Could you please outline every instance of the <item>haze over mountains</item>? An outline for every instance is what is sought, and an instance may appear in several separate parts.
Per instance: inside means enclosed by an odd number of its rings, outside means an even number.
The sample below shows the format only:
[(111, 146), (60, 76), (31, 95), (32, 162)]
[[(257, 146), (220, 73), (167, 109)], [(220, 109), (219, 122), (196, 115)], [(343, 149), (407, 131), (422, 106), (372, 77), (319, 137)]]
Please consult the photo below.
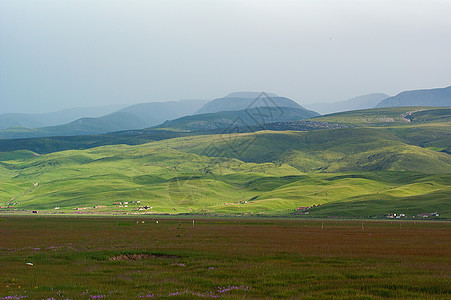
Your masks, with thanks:
[[(228, 125), (241, 115), (243, 121), (249, 125), (253, 125), (257, 123), (298, 120), (314, 117), (320, 114), (305, 109), (293, 100), (273, 94), (246, 92), (230, 93), (228, 96), (210, 101), (204, 100), (190, 100), (146, 103), (129, 106), (104, 116), (96, 118), (81, 118), (67, 124), (37, 128), (27, 128), (19, 127), (0, 130), (0, 138), (23, 138), (57, 136), (100, 134), (117, 131), (146, 128), (158, 125), (168, 120), (173, 120), (183, 116), (196, 115), (185, 120), (190, 120), (191, 124), (184, 127), (199, 130), (218, 128)], [(263, 114), (255, 109), (260, 107), (269, 108)], [(205, 113), (219, 113), (218, 115), (204, 116)], [(197, 125), (193, 125), (193, 119), (197, 119)], [(242, 113), (229, 113), (233, 111), (242, 111)], [(247, 109), (251, 109), (247, 114), (243, 111)], [(180, 124), (181, 120), (170, 124)], [(258, 119), (250, 121), (249, 117)], [(201, 122), (204, 126), (198, 126)], [(264, 114), (269, 114), (266, 118)]]
[(245, 92), (233, 92), (224, 97), (211, 100), (191, 100), (143, 103), (130, 106), (116, 110), (117, 106), (90, 108), (75, 108), (47, 114), (0, 114), (0, 138), (6, 139), (39, 137), (101, 134), (118, 131), (140, 129), (152, 127), (192, 131), (212, 130), (226, 127), (231, 125), (235, 122), (237, 126), (253, 126), (266, 123), (297, 121), (314, 117), (319, 115), (316, 111), (323, 114), (365, 109), (377, 107), (410, 106), (451, 106), (451, 87), (434, 89), (406, 91), (392, 97), (382, 93), (369, 94), (334, 103), (319, 103), (307, 105), (315, 110), (308, 110), (289, 98), (279, 96), (273, 93)]
[(12, 127), (17, 127), (34, 128), (59, 125), (71, 122), (84, 117), (92, 117), (90, 118), (100, 117), (114, 112), (126, 106), (124, 105), (108, 105), (110, 106), (88, 107), (82, 107), (70, 108), (54, 112), (35, 114), (13, 113), (0, 114), (0, 129), (6, 129)]
[(388, 107), (411, 106), (421, 106), (444, 107), (451, 106), (451, 86), (444, 88), (426, 89), (409, 91), (405, 91), (395, 96), (387, 98), (379, 103), (376, 107)]
[(372, 93), (352, 98), (347, 100), (335, 102), (329, 102), (306, 104), (305, 106), (308, 108), (318, 112), (322, 114), (327, 114), (346, 111), (354, 110), (367, 109), (376, 107), (381, 101), (389, 97), (388, 95), (381, 93)]
[[(297, 207), (317, 206), (307, 212), (313, 217), (383, 217), (388, 213), (405, 211), (411, 215), (437, 211), (446, 218), (451, 217), (449, 198), (451, 191), (451, 107), (424, 107), (425, 104), (446, 104), (447, 89), (401, 93), (404, 105), (415, 103), (421, 107), (387, 107), (339, 112), (322, 116), (301, 106), (293, 100), (273, 94), (240, 92), (210, 101), (194, 100), (136, 104), (97, 118), (81, 118), (68, 124), (33, 129), (11, 128), (0, 133), (18, 136), (45, 136), (33, 138), (0, 139), (0, 174), (2, 178), (0, 204), (5, 210), (19, 209), (52, 211), (56, 207), (66, 214), (81, 206), (95, 212), (101, 206), (104, 213), (136, 213), (140, 207), (117, 207), (114, 203), (124, 201), (140, 201), (141, 205), (152, 207), (152, 213), (198, 213), (292, 215)], [(340, 104), (353, 108), (372, 105), (386, 94), (374, 94), (354, 98)], [(418, 100), (417, 94), (423, 95), (423, 101)]]
[(96, 118), (81, 118), (67, 124), (37, 128), (24, 128), (22, 127), (0, 130), (0, 138), (26, 138), (35, 137), (58, 136), (83, 135), (90, 134), (99, 134), (117, 131), (133, 129), (139, 129), (154, 126), (160, 124), (166, 120), (195, 113), (207, 100), (182, 100), (180, 101), (158, 102), (145, 103), (129, 106), (109, 114)]
[(268, 93), (238, 92), (240, 93), (231, 93), (225, 97), (212, 100), (205, 104), (202, 108), (197, 111), (197, 114), (210, 113), (214, 113), (224, 111), (237, 111), (255, 107), (281, 107), (302, 108), (298, 103), (288, 98), (284, 97), (280, 97), (274, 94)]
[(359, 96), (345, 101), (304, 104), (306, 107), (322, 114), (327, 114), (347, 111), (373, 108), (388, 107), (413, 106), (420, 106), (443, 107), (451, 106), (451, 87), (441, 88), (404, 91), (392, 97), (382, 93), (375, 93)]
[(236, 126), (247, 126), (251, 127), (274, 122), (301, 120), (319, 116), (316, 112), (305, 109), (296, 102), (286, 97), (280, 97), (271, 93), (238, 92), (229, 94), (225, 97), (212, 100), (207, 103), (197, 111), (195, 115), (187, 116), (165, 122), (157, 127), (193, 131), (211, 130)]

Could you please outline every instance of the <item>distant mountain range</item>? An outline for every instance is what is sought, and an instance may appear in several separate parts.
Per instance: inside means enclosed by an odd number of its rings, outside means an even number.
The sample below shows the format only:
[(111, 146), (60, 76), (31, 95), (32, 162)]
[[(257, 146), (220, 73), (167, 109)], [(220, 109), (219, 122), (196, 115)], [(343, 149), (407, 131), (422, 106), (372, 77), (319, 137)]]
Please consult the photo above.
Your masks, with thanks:
[[(8, 139), (59, 136), (94, 135), (119, 131), (141, 129), (153, 127), (190, 132), (195, 131), (216, 130), (233, 126), (244, 127), (248, 126), (253, 127), (268, 123), (297, 121), (319, 116), (317, 112), (306, 109), (293, 100), (272, 93), (248, 92), (235, 92), (223, 97), (209, 101), (205, 100), (191, 100), (143, 103), (130, 106), (113, 111), (117, 108), (113, 106), (69, 109), (58, 112), (45, 114), (6, 114), (0, 115), (0, 139)], [(311, 104), (308, 108), (313, 108), (324, 114), (333, 112), (352, 111), (376, 107), (407, 106), (451, 106), (451, 87), (435, 89), (410, 91), (403, 92), (393, 97), (380, 93), (364, 95), (340, 102)]]
[(304, 108), (294, 101), (288, 98), (284, 97), (280, 97), (274, 94), (268, 93), (241, 92), (239, 93), (232, 93), (222, 98), (215, 99), (207, 103), (201, 108), (196, 112), (197, 114), (214, 113), (225, 111), (239, 111), (257, 107), (289, 107), (293, 108), (304, 109)]
[(319, 115), (318, 113), (305, 109), (293, 100), (270, 93), (240, 92), (232, 93), (222, 98), (215, 99), (207, 103), (194, 114), (196, 115), (186, 116), (173, 120), (165, 122), (157, 127), (161, 128), (191, 131), (199, 131), (212, 130), (230, 127), (252, 127), (275, 122), (293, 121), (311, 118)]
[(84, 117), (89, 117), (93, 118), (98, 117), (112, 113), (126, 106), (127, 105), (108, 105), (110, 106), (88, 107), (82, 107), (65, 109), (56, 112), (35, 114), (11, 113), (0, 114), (0, 129), (6, 129), (12, 127), (17, 127), (34, 128), (59, 125), (68, 123)]
[(183, 100), (181, 101), (157, 102), (146, 103), (129, 106), (104, 116), (96, 118), (81, 118), (69, 123), (63, 125), (32, 128), (16, 127), (0, 130), (0, 138), (7, 138), (5, 139), (57, 136), (86, 135), (91, 134), (100, 134), (117, 131), (144, 128), (154, 126), (160, 124), (164, 121), (195, 113), (207, 100)]
[(381, 93), (373, 93), (360, 96), (343, 101), (334, 102), (326, 103), (327, 102), (319, 103), (314, 103), (304, 105), (308, 108), (318, 112), (322, 114), (327, 114), (348, 111), (355, 110), (368, 109), (376, 107), (381, 101), (389, 97), (388, 95)]
[(254, 99), (260, 97), (258, 96), (277, 97), (279, 96), (275, 94), (267, 92), (251, 92), (245, 91), (243, 92), (233, 92), (228, 94), (225, 98), (250, 98)]
[(395, 96), (387, 98), (379, 103), (376, 107), (385, 107), (408, 106), (423, 106), (444, 107), (451, 106), (451, 86), (444, 88), (427, 89), (419, 90), (405, 91)]
[[(241, 120), (235, 125), (242, 126), (253, 126), (264, 123), (284, 121), (300, 120), (320, 115), (315, 112), (307, 110), (289, 98), (281, 97), (271, 93), (237, 92), (212, 101), (202, 100), (190, 100), (163, 102), (157, 102), (138, 104), (126, 107), (112, 113), (96, 118), (80, 118), (67, 124), (34, 128), (16, 127), (0, 130), (0, 138), (7, 139), (40, 137), (59, 136), (92, 135), (127, 130), (147, 128), (165, 123), (159, 127), (168, 127), (185, 130), (206, 130), (222, 128), (234, 123), (237, 118)], [(166, 122), (168, 120), (175, 120)]]

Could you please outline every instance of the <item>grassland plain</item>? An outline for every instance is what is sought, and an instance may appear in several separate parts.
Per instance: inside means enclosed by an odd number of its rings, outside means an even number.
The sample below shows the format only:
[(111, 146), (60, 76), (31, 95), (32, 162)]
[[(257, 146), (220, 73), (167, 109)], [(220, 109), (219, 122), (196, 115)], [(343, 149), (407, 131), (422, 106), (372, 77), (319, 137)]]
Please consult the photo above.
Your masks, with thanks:
[(131, 218), (21, 217), (3, 216), (0, 222), (0, 299), (110, 299), (150, 297), (169, 298), (242, 298), (369, 299), (398, 298), (445, 299), (451, 297), (450, 280), (450, 222), (378, 221), (327, 221), (235, 218), (209, 219), (150, 217)]

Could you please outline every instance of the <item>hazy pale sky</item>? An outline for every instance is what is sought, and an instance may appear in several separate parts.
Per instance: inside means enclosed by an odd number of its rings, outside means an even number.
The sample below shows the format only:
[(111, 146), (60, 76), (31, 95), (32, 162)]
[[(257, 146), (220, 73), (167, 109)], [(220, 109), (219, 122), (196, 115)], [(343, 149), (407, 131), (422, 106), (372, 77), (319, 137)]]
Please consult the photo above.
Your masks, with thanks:
[(367, 93), (381, 92), (393, 95), (405, 90), (451, 86), (451, 0), (271, 0), (188, 0), (0, 0), (0, 112), (46, 112), (71, 107), (186, 99), (213, 99), (234, 91), (266, 91), (289, 97), (301, 103), (342, 100)]

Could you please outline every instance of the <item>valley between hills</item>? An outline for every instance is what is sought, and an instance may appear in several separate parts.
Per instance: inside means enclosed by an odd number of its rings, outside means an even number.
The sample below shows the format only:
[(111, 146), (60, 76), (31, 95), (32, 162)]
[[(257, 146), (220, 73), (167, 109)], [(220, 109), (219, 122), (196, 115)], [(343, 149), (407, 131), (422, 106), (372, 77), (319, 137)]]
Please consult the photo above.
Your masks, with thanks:
[[(192, 117), (164, 123), (154, 128), (98, 135), (97, 143), (104, 138), (107, 142), (98, 144), (92, 143), (95, 136), (66, 137), (4, 140), (0, 144), (0, 213), (95, 214), (197, 214), (233, 216), (285, 216), (355, 218), (392, 218), (400, 215), (404, 218), (451, 218), (451, 109), (435, 107), (393, 107), (352, 111), (319, 116), (299, 121), (278, 119), (261, 125), (242, 122), (222, 123), (230, 128), (199, 128), (199, 124), (206, 124), (211, 117), (200, 113), (194, 126)], [(315, 121), (316, 127), (300, 130), (295, 128)]]

